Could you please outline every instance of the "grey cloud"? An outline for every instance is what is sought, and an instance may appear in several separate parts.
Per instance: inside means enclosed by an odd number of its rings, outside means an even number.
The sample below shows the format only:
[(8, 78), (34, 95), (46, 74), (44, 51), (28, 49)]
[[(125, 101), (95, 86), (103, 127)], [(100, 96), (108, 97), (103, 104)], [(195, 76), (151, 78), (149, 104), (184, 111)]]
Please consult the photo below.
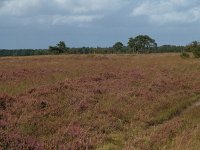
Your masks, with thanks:
[(199, 19), (200, 1), (196, 0), (0, 0), (0, 17), (1, 21), (0, 28), (0, 48), (46, 48), (50, 45), (54, 45), (60, 40), (66, 41), (71, 46), (79, 47), (80, 46), (111, 46), (117, 41), (122, 41), (125, 45), (127, 42), (129, 37), (138, 35), (139, 34), (147, 34), (155, 38), (158, 44), (186, 44), (191, 41), (200, 39), (200, 32), (199, 27), (200, 23)]
[(103, 18), (104, 15), (109, 12), (113, 10), (115, 10), (123, 6), (123, 4), (127, 1), (119, 0), (78, 0), (80, 1), (74, 0), (9, 0), (5, 0), (1, 3), (0, 12), (0, 16), (4, 16), (11, 17), (7, 19), (14, 17), (22, 18), (26, 21), (24, 22), (29, 22), (31, 17), (32, 21), (33, 22), (38, 23), (47, 22), (48, 24), (50, 21), (53, 25), (61, 23), (61, 24), (66, 23), (75, 23), (79, 22), (82, 23), (86, 22), (87, 23), (97, 19)]
[(150, 22), (157, 23), (157, 24), (176, 23), (192, 23), (198, 21), (200, 21), (200, 2), (197, 0), (189, 0), (191, 1), (185, 0), (159, 0), (161, 1), (153, 0), (143, 0), (138, 6), (134, 8), (131, 14), (133, 16), (145, 16), (149, 18)]

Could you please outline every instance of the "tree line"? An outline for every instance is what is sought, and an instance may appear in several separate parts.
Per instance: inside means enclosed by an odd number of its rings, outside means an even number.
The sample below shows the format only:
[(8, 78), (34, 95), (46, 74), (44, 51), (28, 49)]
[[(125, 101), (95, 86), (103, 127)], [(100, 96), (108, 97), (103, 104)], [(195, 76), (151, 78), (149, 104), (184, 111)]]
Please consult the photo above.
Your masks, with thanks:
[(66, 53), (64, 54), (121, 54), (142, 53), (158, 53), (185, 52), (189, 52), (194, 51), (194, 48), (192, 49), (191, 47), (197, 47), (199, 46), (199, 42), (195, 41), (185, 46), (167, 45), (158, 46), (155, 40), (156, 39), (154, 39), (147, 35), (137, 35), (139, 36), (129, 38), (128, 42), (126, 47), (122, 42), (117, 42), (113, 45), (114, 46), (102, 48), (104, 47), (90, 47), (72, 48), (68, 47), (64, 41), (60, 41), (59, 43), (54, 46), (49, 46), (49, 48), (47, 49), (24, 49), (10, 50), (0, 49), (0, 56), (23, 56), (42, 55), (49, 55), (53, 54), (53, 55)]
[(0, 57), (9, 56), (26, 56), (41, 55), (48, 55), (49, 53), (47, 49), (11, 49), (13, 50), (5, 49), (0, 49)]

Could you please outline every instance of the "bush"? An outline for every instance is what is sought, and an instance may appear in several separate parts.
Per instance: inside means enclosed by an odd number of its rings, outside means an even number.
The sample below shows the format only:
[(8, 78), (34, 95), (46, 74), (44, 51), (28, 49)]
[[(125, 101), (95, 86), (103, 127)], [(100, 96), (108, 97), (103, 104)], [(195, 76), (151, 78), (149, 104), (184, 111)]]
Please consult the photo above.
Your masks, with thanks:
[(200, 58), (200, 46), (197, 47), (193, 50), (193, 54), (195, 58)]
[(190, 56), (188, 53), (184, 52), (182, 52), (180, 56), (183, 58), (189, 58)]

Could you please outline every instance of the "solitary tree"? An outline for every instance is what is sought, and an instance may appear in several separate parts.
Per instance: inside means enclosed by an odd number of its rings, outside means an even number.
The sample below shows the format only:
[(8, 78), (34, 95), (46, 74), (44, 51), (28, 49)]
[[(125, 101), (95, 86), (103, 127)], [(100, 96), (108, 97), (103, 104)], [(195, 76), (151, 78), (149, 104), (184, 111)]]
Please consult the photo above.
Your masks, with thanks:
[(50, 53), (57, 54), (68, 52), (69, 48), (67, 47), (66, 46), (65, 42), (64, 41), (60, 41), (56, 46), (49, 46), (49, 49)]
[(119, 42), (118, 42), (114, 44), (113, 47), (114, 51), (121, 52), (122, 51), (124, 46), (123, 43)]
[(57, 45), (57, 47), (62, 51), (60, 52), (64, 52), (66, 49), (66, 45), (64, 41), (60, 41)]
[(140, 35), (134, 38), (130, 37), (132, 38), (129, 38), (128, 46), (136, 52), (143, 53), (148, 53), (153, 49), (157, 47), (157, 44), (154, 39), (153, 39), (147, 35)]

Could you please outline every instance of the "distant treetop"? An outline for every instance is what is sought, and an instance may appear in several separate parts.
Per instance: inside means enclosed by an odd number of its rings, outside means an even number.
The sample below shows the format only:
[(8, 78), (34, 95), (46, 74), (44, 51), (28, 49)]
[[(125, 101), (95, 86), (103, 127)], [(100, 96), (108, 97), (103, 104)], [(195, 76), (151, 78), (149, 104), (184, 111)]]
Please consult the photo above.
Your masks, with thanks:
[(132, 38), (129, 38), (128, 45), (128, 47), (133, 49), (135, 51), (133, 52), (142, 53), (148, 53), (153, 49), (157, 47), (157, 44), (154, 39), (153, 40), (150, 36), (146, 35), (139, 35), (134, 38), (130, 37)]
[(50, 53), (57, 54), (59, 54), (67, 52), (69, 49), (70, 48), (66, 47), (66, 45), (64, 41), (60, 41), (56, 46), (49, 46), (49, 49)]

